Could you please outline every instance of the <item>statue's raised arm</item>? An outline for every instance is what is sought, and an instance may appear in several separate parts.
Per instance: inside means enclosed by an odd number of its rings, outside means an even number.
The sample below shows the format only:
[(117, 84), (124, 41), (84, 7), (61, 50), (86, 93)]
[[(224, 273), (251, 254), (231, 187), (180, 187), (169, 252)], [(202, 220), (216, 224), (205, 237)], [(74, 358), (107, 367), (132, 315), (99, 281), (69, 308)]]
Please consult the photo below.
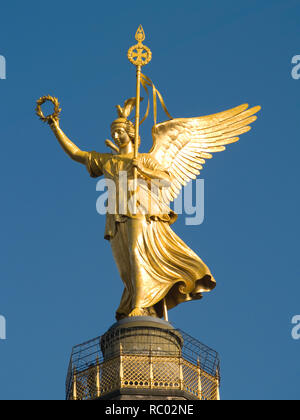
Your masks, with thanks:
[[(72, 142), (65, 134), (59, 125), (59, 117), (60, 111), (58, 99), (50, 96), (46, 96), (41, 98), (37, 102), (37, 106), (36, 110), (37, 114), (44, 122), (48, 123), (56, 137), (63, 150), (66, 152), (69, 157), (75, 161), (86, 165), (89, 156), (89, 152), (83, 151)], [(53, 102), (54, 107), (54, 111), (52, 115), (46, 116), (42, 113), (41, 105), (47, 101)]]
[(66, 136), (62, 129), (60, 128), (59, 123), (57, 120), (53, 120), (53, 122), (49, 123), (50, 126), (57, 139), (63, 150), (67, 153), (69, 157), (75, 161), (84, 164), (85, 166), (88, 158), (88, 152), (84, 151), (83, 151)]

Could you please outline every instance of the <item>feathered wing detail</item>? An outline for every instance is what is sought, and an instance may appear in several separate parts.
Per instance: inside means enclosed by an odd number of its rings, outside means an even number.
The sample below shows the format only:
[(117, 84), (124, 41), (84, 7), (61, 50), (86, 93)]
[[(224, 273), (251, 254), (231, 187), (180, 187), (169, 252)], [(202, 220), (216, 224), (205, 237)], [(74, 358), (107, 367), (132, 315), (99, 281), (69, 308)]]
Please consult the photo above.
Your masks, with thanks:
[(254, 115), (262, 108), (259, 106), (249, 109), (248, 103), (220, 113), (202, 117), (173, 119), (153, 126), (152, 133), (154, 143), (152, 148), (149, 153), (151, 157), (161, 165), (162, 169), (169, 172), (171, 179), (171, 183), (170, 187), (164, 189), (163, 195), (163, 199), (168, 202), (173, 201), (178, 195), (182, 187), (189, 181), (196, 178), (199, 174), (206, 159), (212, 158), (212, 153), (224, 151), (225, 145), (233, 143), (238, 141), (241, 134), (245, 133), (251, 129), (250, 125), (258, 118)]

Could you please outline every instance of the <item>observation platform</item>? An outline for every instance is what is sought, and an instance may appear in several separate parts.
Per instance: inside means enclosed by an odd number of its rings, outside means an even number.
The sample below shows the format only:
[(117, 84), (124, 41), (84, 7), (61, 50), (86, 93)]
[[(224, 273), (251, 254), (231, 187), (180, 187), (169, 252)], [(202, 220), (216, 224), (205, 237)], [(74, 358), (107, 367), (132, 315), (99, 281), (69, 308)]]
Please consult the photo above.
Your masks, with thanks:
[(133, 317), (121, 320), (112, 326), (104, 335), (74, 347), (71, 356), (66, 382), (66, 400), (95, 400), (100, 399), (111, 400), (219, 400), (220, 370), (219, 354), (179, 329), (175, 329), (171, 324), (158, 318), (148, 317)]

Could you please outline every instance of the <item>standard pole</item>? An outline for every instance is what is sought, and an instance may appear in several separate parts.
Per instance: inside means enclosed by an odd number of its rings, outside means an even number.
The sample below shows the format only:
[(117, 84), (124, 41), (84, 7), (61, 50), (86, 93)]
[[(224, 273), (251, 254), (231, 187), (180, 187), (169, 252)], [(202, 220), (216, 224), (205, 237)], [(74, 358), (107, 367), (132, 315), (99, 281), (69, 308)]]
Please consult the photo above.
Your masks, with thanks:
[[(139, 132), (140, 110), (140, 93), (141, 71), (141, 67), (139, 64), (136, 68), (136, 109), (135, 130), (135, 135), (134, 154), (134, 158), (137, 159), (138, 158), (139, 140)], [(138, 187), (137, 185), (138, 171), (136, 167), (134, 169), (134, 192), (137, 193), (137, 189)], [(137, 211), (137, 203), (135, 199), (134, 206), (134, 213), (138, 212)]]
[(163, 301), (163, 312), (165, 321), (169, 322), (167, 321), (169, 321), (168, 316), (168, 312), (166, 298), (164, 298)]
[[(149, 48), (142, 44), (145, 38), (145, 34), (142, 25), (140, 25), (136, 33), (135, 39), (139, 42), (128, 50), (128, 58), (130, 62), (136, 66), (136, 108), (135, 131), (134, 159), (138, 159), (139, 139), (140, 112), (140, 96), (141, 74), (141, 68), (150, 62), (152, 57), (152, 54)], [(134, 170), (134, 180), (135, 192), (137, 188), (137, 167)]]
[(141, 67), (142, 66), (138, 65), (136, 71), (136, 112), (135, 131), (135, 143), (134, 154), (135, 160), (138, 156), (139, 141), (138, 143), (139, 136), (139, 131), (140, 111), (140, 92), (141, 72)]

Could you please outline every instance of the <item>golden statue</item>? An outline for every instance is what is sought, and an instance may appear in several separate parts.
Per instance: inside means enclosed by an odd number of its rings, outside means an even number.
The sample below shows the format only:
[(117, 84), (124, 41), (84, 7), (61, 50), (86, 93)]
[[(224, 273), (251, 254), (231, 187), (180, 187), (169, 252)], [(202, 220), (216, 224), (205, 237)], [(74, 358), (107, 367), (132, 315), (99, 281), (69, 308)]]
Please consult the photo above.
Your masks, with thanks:
[[(240, 135), (250, 130), (250, 124), (256, 120), (256, 114), (261, 107), (248, 108), (248, 105), (242, 105), (227, 111), (205, 117), (170, 119), (161, 123), (155, 123), (152, 130), (153, 146), (148, 154), (138, 154), (140, 115), (140, 85), (153, 87), (154, 99), (154, 111), (156, 115), (156, 94), (167, 112), (161, 96), (147, 77), (141, 74), (141, 67), (151, 60), (151, 51), (142, 44), (144, 33), (141, 26), (135, 36), (139, 43), (129, 50), (128, 57), (137, 68), (137, 93), (135, 98), (128, 99), (122, 107), (117, 105), (118, 117), (111, 125), (111, 134), (115, 144), (108, 139), (105, 144), (112, 149), (112, 153), (104, 153), (82, 151), (65, 135), (59, 125), (59, 104), (57, 99), (49, 96), (38, 100), (37, 114), (48, 123), (64, 151), (75, 161), (85, 165), (91, 177), (104, 177), (114, 182), (117, 189), (115, 211), (107, 214), (105, 238), (110, 241), (112, 252), (124, 285), (124, 290), (120, 305), (116, 313), (117, 320), (130, 316), (167, 316), (167, 311), (180, 303), (201, 298), (203, 293), (211, 291), (217, 285), (208, 267), (173, 231), (170, 226), (176, 221), (177, 216), (170, 208), (170, 204), (178, 195), (183, 185), (198, 176), (206, 160), (212, 158), (212, 153), (225, 150), (225, 145), (238, 141)], [(42, 113), (41, 105), (47, 100), (51, 100), (56, 108), (53, 115), (45, 117)], [(129, 189), (128, 185), (134, 181), (134, 189), (130, 188), (129, 201), (135, 205), (124, 205), (120, 199)], [(135, 125), (128, 119), (134, 107), (136, 110)], [(120, 173), (127, 175), (128, 184), (120, 183)], [(159, 186), (153, 189), (153, 182)]]

